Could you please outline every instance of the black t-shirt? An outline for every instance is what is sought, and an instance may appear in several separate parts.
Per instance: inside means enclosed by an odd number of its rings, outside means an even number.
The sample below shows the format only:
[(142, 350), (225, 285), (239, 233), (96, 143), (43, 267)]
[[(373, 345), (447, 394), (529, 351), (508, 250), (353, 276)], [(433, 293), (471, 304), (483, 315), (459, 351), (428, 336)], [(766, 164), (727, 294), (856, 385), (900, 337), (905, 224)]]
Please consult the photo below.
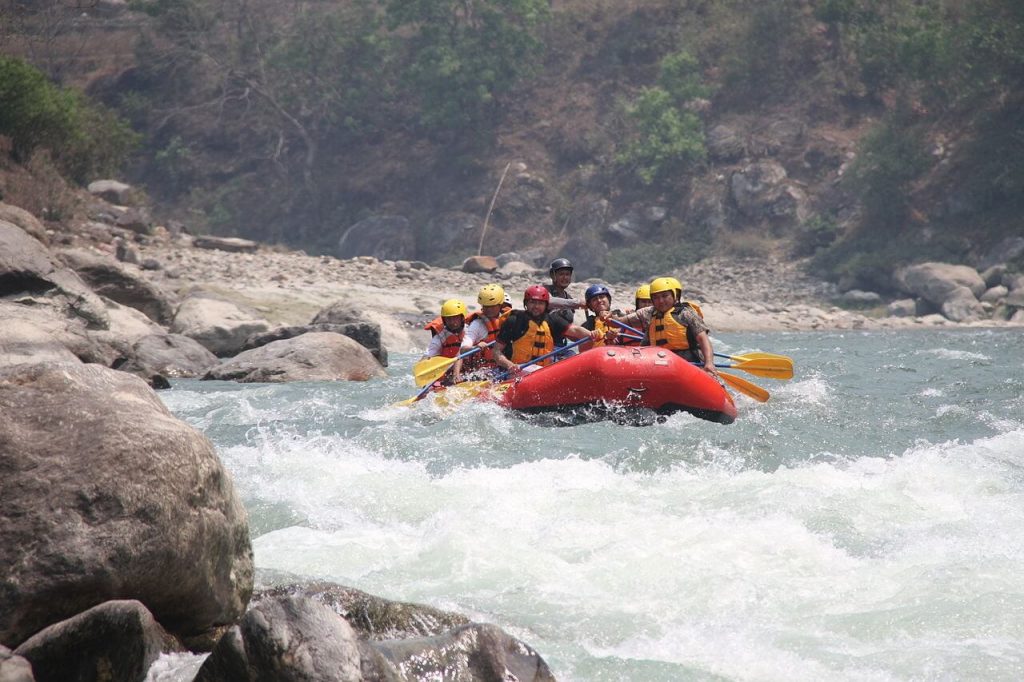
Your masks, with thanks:
[[(497, 340), (505, 345), (505, 355), (511, 358), (511, 347), (514, 342), (526, 334), (529, 326), (530, 317), (525, 310), (513, 310), (502, 325), (497, 334)], [(546, 319), (551, 330), (553, 341), (556, 346), (560, 343), (570, 323), (559, 317), (547, 314), (539, 321), (542, 322)]]

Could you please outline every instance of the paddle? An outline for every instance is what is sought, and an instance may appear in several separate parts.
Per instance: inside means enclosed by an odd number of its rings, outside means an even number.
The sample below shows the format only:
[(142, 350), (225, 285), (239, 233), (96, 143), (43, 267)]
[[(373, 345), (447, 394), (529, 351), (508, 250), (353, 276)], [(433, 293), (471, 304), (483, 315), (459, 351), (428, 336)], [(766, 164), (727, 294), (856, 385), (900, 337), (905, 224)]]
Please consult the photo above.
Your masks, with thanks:
[[(421, 386), (428, 385), (441, 378), (456, 361), (469, 356), (481, 350), (480, 346), (474, 346), (473, 348), (453, 358), (438, 356), (427, 358), (416, 363), (413, 369), (414, 379), (417, 386)], [(493, 345), (494, 341), (491, 341), (487, 346)]]
[[(520, 369), (527, 367), (550, 357), (567, 351), (583, 343), (593, 340), (588, 336), (562, 347), (558, 348), (544, 355), (532, 359), (519, 365)], [(509, 372), (505, 371), (495, 377), (494, 381), (498, 382), (502, 381), (508, 377)]]
[(775, 358), (740, 359), (746, 356), (736, 356), (735, 360), (741, 360), (732, 364), (715, 364), (716, 368), (740, 370), (758, 376), (781, 380), (787, 380), (793, 378), (793, 369), (792, 364)]
[(735, 361), (740, 361), (756, 359), (761, 359), (772, 360), (787, 363), (792, 367), (793, 360), (787, 356), (763, 352), (749, 352), (734, 356), (716, 352), (716, 356)]
[(719, 371), (718, 375), (723, 381), (733, 387), (735, 390), (748, 396), (759, 402), (765, 402), (769, 399), (770, 395), (766, 390), (739, 376)]
[(415, 396), (393, 404), (394, 407), (403, 406), (409, 406), (425, 397), (427, 393), (431, 390), (433, 384), (429, 383), (420, 390)]

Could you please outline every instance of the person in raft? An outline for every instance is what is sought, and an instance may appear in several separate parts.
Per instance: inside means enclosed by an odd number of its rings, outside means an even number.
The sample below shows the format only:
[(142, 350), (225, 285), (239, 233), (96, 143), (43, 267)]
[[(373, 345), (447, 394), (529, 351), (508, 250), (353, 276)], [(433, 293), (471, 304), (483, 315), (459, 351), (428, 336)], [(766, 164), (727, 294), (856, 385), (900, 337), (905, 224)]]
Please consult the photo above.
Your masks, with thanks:
[(634, 309), (638, 310), (652, 306), (650, 288), (650, 284), (643, 284), (637, 288), (635, 296), (635, 305)]
[[(433, 336), (421, 360), (438, 356), (454, 358), (459, 354), (465, 330), (466, 306), (460, 299), (448, 299), (441, 305), (441, 316), (442, 326)], [(456, 382), (449, 372), (441, 381), (441, 385), (449, 385)]]
[(465, 378), (464, 374), (479, 374), (485, 371), (493, 370), (496, 366), (493, 351), (488, 345), (496, 339), (498, 331), (512, 309), (511, 299), (505, 292), (502, 286), (497, 284), (488, 284), (479, 289), (478, 302), (481, 307), (480, 311), (470, 315), (468, 324), (462, 339), (459, 354), (465, 353), (475, 346), (479, 346), (481, 351), (465, 358), (459, 359), (454, 366), (452, 372), (454, 383), (460, 383)]
[(708, 334), (709, 329), (704, 322), (702, 312), (697, 305), (682, 300), (682, 284), (674, 277), (660, 277), (651, 281), (650, 290), (652, 305), (616, 319), (625, 324), (645, 332), (643, 344), (668, 349), (687, 360), (701, 364), (707, 373), (718, 376), (714, 366), (714, 353)]
[[(592, 347), (595, 347), (618, 343), (619, 330), (609, 322), (612, 316), (611, 305), (611, 293), (607, 286), (600, 284), (594, 284), (587, 288), (585, 295), (586, 304), (589, 312), (586, 321), (580, 326), (590, 331), (598, 331), (603, 336), (593, 342)], [(588, 343), (584, 347), (591, 347)]]
[(600, 332), (587, 330), (577, 325), (566, 322), (564, 318), (549, 314), (550, 293), (542, 284), (526, 288), (524, 295), (524, 310), (513, 310), (498, 331), (494, 354), (497, 366), (513, 375), (523, 371), (531, 371), (550, 364), (552, 360), (549, 358), (521, 369), (519, 365), (552, 352), (562, 338), (584, 339), (588, 337), (595, 340), (601, 337)]

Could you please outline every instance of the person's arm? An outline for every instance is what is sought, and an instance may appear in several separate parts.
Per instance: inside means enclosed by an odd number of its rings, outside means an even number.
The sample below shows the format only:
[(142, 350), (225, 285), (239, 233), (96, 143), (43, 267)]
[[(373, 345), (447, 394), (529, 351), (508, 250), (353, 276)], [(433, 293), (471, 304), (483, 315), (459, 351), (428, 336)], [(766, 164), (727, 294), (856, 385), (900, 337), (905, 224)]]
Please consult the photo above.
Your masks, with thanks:
[(602, 334), (599, 330), (589, 330), (579, 325), (571, 324), (564, 330), (563, 335), (574, 339), (590, 338), (592, 341), (601, 338)]
[(520, 368), (510, 360), (504, 353), (507, 344), (500, 339), (495, 342), (494, 351), (495, 362), (498, 367), (502, 369), (513, 373)]
[(696, 338), (704, 359), (704, 370), (713, 375), (717, 375), (717, 371), (714, 366), (714, 355), (712, 345), (708, 334), (706, 330), (697, 333)]
[(585, 304), (574, 299), (568, 298), (557, 297), (551, 296), (549, 303), (549, 310), (572, 310), (586, 308)]

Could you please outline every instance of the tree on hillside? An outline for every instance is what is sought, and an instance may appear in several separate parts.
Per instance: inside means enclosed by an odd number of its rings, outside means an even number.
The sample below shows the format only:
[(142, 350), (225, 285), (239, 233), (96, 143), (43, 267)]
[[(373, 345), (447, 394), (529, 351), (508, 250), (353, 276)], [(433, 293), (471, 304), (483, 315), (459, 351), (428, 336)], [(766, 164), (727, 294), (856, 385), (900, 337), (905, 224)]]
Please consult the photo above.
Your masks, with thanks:
[(404, 48), (404, 82), (418, 98), (421, 123), (431, 130), (478, 132), (492, 127), (498, 102), (521, 79), (533, 72), (541, 45), (532, 30), (548, 15), (549, 0), (387, 0), (386, 9), (389, 28), (410, 34)]
[[(295, 222), (300, 226), (295, 241), (306, 242), (321, 223), (331, 193), (321, 177), (325, 153), (338, 153), (352, 138), (372, 129), (383, 108), (377, 105), (387, 94), (387, 78), (382, 77), (386, 61), (376, 13), (365, 3), (298, 2), (286, 6), (271, 0), (180, 0), (156, 0), (144, 6), (157, 20), (157, 32), (140, 50), (139, 61), (159, 91), (148, 93), (155, 130), (166, 129), (166, 144), (188, 145), (187, 135), (201, 131), (208, 145), (240, 157), (233, 165), (241, 171), (215, 201), (214, 219), (234, 223), (252, 206), (253, 193), (260, 197), (254, 218), (258, 222), (268, 219), (266, 173), (273, 172), (278, 205), (270, 214), (294, 214), (298, 220), (270, 220), (269, 233), (255, 235), (268, 239), (283, 239)], [(172, 102), (158, 99), (170, 87)]]

